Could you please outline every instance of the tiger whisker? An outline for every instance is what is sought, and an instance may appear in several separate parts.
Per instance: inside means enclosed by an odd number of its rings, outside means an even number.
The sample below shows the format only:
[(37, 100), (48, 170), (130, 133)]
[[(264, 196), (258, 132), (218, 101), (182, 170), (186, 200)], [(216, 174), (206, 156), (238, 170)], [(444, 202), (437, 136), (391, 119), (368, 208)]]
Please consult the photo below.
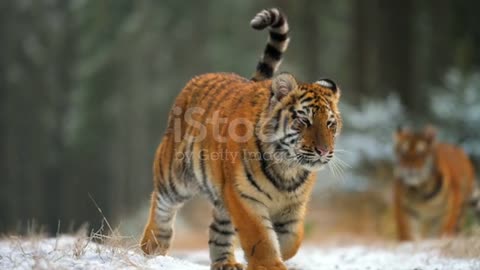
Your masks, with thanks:
[(338, 163), (344, 167), (348, 168), (352, 168), (352, 166), (348, 164), (348, 163), (341, 159), (337, 156), (334, 156), (333, 159), (335, 159)]
[(335, 170), (333, 168), (332, 163), (328, 162), (330, 163), (327, 163), (330, 170), (334, 176), (335, 177), (337, 177), (336, 174)]
[(344, 173), (345, 173), (343, 168), (342, 165), (339, 164), (337, 159), (333, 158), (331, 161), (331, 165), (333, 169), (335, 172), (334, 176), (338, 178), (342, 181), (344, 181)]
[(334, 152), (337, 153), (337, 152), (342, 153), (349, 153), (349, 154), (354, 152), (352, 151), (351, 151), (344, 149), (335, 149)]

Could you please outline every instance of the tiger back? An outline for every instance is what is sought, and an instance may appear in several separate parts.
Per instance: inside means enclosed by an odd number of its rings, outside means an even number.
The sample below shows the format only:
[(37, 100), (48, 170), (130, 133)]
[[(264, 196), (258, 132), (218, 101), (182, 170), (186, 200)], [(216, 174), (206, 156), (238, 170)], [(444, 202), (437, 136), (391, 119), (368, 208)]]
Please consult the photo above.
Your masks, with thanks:
[(400, 240), (407, 240), (455, 235), (459, 231), (475, 185), (475, 175), (472, 163), (462, 149), (453, 145), (436, 141), (436, 130), (428, 125), (423, 131), (415, 132), (405, 129), (400, 129), (394, 134), (396, 155), (394, 193), (394, 206), (397, 229), (397, 235)]

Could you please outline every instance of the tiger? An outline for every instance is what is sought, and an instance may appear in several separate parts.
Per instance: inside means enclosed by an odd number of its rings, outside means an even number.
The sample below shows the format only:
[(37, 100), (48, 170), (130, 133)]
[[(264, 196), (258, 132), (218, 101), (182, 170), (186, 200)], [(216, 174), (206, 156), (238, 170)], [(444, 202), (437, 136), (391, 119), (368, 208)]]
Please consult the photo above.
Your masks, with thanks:
[(316, 177), (316, 172), (325, 167), (334, 156), (335, 141), (342, 127), (342, 119), (338, 106), (341, 90), (332, 79), (321, 79), (312, 83), (298, 81), (290, 72), (275, 73), (289, 44), (289, 26), (285, 15), (277, 7), (260, 11), (250, 22), (252, 29), (260, 30), (268, 27), (269, 33), (267, 44), (252, 77), (248, 79), (232, 73), (210, 73), (193, 77), (178, 95), (169, 114), (168, 126), (155, 155), (153, 167), (154, 183), (149, 214), (140, 245), (145, 254), (166, 255), (171, 244), (175, 214), (182, 205), (196, 194), (204, 195), (213, 205), (213, 219), (209, 229), (209, 252), (212, 270), (245, 269), (234, 257), (234, 238), (237, 237), (244, 254), (248, 270), (286, 270), (285, 262), (297, 253), (304, 235), (304, 220), (308, 202)]
[(394, 173), (395, 177), (393, 188), (394, 215), (397, 229), (397, 236), (400, 241), (404, 241), (453, 236), (457, 234), (462, 225), (467, 208), (472, 202), (472, 193), (476, 188), (475, 173), (473, 165), (466, 153), (460, 148), (454, 145), (437, 141), (436, 136), (437, 132), (435, 126), (427, 125), (421, 130), (414, 131), (406, 127), (399, 127), (394, 133), (395, 169)]

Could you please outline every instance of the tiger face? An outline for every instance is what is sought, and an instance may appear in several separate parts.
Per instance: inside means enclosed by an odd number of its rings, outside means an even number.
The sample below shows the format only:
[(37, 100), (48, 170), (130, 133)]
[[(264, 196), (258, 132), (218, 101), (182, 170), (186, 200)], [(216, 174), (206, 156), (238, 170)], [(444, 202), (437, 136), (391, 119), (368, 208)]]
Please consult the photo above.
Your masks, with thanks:
[(413, 132), (405, 128), (400, 128), (394, 133), (396, 164), (396, 174), (399, 179), (410, 185), (418, 185), (428, 180), (432, 170), (433, 162), (433, 154), (435, 143), (435, 135), (436, 133), (433, 127), (427, 126), (423, 131), (417, 132)]
[(273, 96), (271, 101), (266, 124), (263, 131), (267, 136), (275, 152), (281, 154), (281, 158), (310, 171), (317, 171), (323, 168), (334, 156), (335, 139), (340, 132), (342, 125), (342, 119), (337, 105), (340, 97), (340, 91), (332, 80), (325, 79), (312, 83), (298, 83), (292, 75), (283, 73), (272, 80), (272, 88)]

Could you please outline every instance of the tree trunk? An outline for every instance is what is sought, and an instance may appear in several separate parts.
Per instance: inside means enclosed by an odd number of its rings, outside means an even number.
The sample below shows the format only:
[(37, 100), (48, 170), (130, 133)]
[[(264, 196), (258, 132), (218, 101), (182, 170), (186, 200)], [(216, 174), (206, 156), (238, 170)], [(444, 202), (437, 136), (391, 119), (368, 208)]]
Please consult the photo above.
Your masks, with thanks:
[(427, 2), (428, 4), (431, 27), (432, 28), (429, 45), (430, 56), (429, 54), (428, 72), (429, 70), (428, 78), (431, 83), (436, 84), (441, 83), (443, 79), (445, 71), (453, 64), (453, 60), (452, 31), (453, 22), (452, 13), (453, 6), (451, 0), (431, 0)]
[(305, 0), (302, 5), (301, 15), (299, 19), (302, 31), (302, 42), (299, 44), (303, 44), (302, 57), (303, 55), (301, 64), (304, 68), (303, 79), (307, 81), (313, 82), (320, 79), (324, 76), (321, 72), (321, 65), (318, 58), (322, 50), (322, 45), (319, 41), (319, 37), (323, 37), (322, 32), (319, 26), (319, 22), (318, 18), (321, 17), (321, 11), (317, 8), (319, 1), (313, 0)]
[(411, 118), (423, 115), (428, 109), (425, 90), (419, 88), (420, 83), (416, 83), (414, 60), (414, 32), (413, 26), (415, 16), (413, 6), (414, 0), (380, 1), (379, 0), (381, 18), (380, 23), (380, 31), (381, 35), (380, 44), (380, 75), (382, 88), (398, 93), (400, 100), (406, 111), (407, 115)]

